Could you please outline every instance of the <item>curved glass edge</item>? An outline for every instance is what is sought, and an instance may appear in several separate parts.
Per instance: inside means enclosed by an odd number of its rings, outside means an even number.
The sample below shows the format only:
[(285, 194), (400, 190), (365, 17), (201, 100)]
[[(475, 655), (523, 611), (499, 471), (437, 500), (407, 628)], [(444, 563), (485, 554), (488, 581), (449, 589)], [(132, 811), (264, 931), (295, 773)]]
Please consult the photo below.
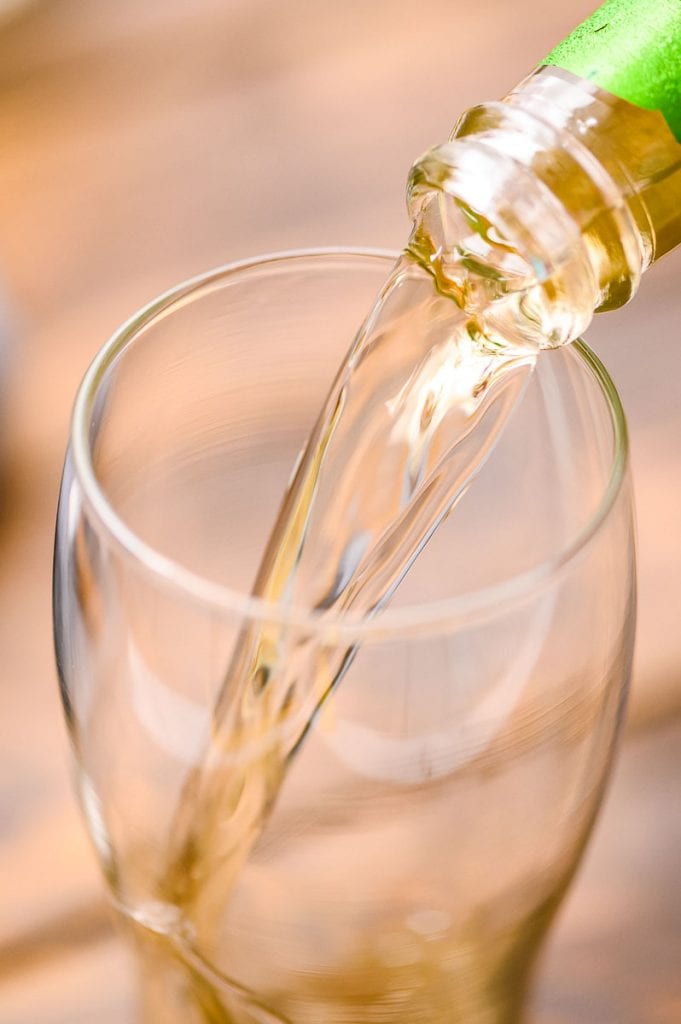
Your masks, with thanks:
[(329, 642), (383, 640), (398, 632), (405, 636), (426, 635), (492, 618), (534, 597), (565, 574), (586, 549), (604, 525), (620, 493), (627, 474), (629, 445), (625, 414), (618, 393), (604, 365), (581, 339), (572, 343), (602, 389), (611, 414), (614, 436), (614, 454), (609, 480), (593, 517), (568, 545), (555, 556), (508, 580), (465, 594), (431, 603), (386, 610), (372, 620), (349, 613), (339, 616), (292, 606), (284, 607), (206, 579), (159, 552), (144, 541), (114, 512), (98, 482), (90, 455), (89, 432), (99, 388), (107, 372), (142, 330), (234, 275), (253, 269), (314, 259), (367, 259), (385, 264), (386, 274), (399, 255), (396, 251), (370, 248), (323, 247), (270, 253), (226, 264), (180, 283), (142, 307), (117, 329), (92, 360), (77, 393), (71, 423), (70, 447), (76, 481), (95, 528), (107, 542), (115, 541), (121, 554), (156, 577), (159, 585), (230, 616), (285, 625), (321, 633)]

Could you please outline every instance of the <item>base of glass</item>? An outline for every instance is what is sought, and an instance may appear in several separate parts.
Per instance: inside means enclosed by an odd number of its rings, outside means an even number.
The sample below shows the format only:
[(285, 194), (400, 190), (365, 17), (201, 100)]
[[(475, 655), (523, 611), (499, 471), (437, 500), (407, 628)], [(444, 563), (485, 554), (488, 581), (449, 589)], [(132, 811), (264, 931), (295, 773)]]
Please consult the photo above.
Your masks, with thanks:
[[(140, 990), (138, 1024), (309, 1024), (336, 1020), (331, 1006), (322, 1006), (319, 1000), (305, 1008), (302, 1017), (286, 1015), (259, 1003), (258, 998), (207, 968), (202, 969), (199, 958), (185, 957), (169, 938), (126, 919), (125, 926), (133, 944), (138, 966)], [(424, 1007), (406, 1020), (402, 1009), (395, 1008), (395, 1021), (401, 1024), (522, 1024), (532, 966), (544, 932), (543, 928), (528, 948), (518, 951), (496, 976), (474, 992), (470, 988), (470, 978), (462, 982), (460, 1006), (450, 1005), (443, 1015), (442, 1008)], [(329, 995), (329, 1001), (340, 1008), (342, 1021), (366, 1024), (370, 1020), (391, 1021), (389, 1008), (372, 1005), (359, 1007), (348, 992), (348, 1000), (343, 1001), (339, 991)]]

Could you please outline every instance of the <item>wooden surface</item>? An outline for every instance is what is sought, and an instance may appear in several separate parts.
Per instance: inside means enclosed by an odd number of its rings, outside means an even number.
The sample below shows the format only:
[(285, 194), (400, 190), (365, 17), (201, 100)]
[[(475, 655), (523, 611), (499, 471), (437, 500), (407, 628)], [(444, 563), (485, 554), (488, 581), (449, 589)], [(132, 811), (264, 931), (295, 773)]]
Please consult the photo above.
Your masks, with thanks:
[[(265, 250), (328, 244), (401, 245), (407, 229), (402, 199), (406, 170), (417, 153), (445, 136), (462, 107), (505, 92), (594, 2), (433, 0), (421, 9), (395, 0), (115, 0), (56, 0), (37, 4), (0, 31), (0, 274), (4, 332), (10, 344), (9, 372), (3, 391), (5, 477), (0, 538), (0, 640), (3, 660), (0, 771), (0, 1024), (128, 1024), (132, 1019), (131, 977), (124, 952), (110, 930), (99, 878), (70, 793), (67, 751), (52, 662), (49, 591), (53, 519), (72, 396), (86, 364), (117, 323), (158, 291), (209, 266)], [(588, 336), (614, 374), (629, 412), (639, 517), (641, 581), (640, 629), (629, 731), (612, 795), (589, 856), (550, 945), (532, 1015), (539, 1024), (675, 1024), (681, 1020), (681, 803), (679, 799), (681, 671), (681, 377), (672, 367), (679, 350), (679, 253), (654, 270), (632, 307), (601, 319)]]

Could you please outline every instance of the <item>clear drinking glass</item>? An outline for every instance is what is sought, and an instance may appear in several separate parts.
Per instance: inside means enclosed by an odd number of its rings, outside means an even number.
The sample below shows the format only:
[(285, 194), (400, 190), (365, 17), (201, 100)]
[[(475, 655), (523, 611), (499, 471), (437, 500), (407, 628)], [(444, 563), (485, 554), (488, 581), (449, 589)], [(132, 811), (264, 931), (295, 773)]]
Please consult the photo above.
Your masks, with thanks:
[[(332, 377), (391, 265), (389, 253), (332, 250), (284, 254), (234, 264), (180, 286), (131, 318), (96, 356), (77, 397), (57, 523), (54, 600), (57, 661), (85, 816), (113, 901), (136, 946), (141, 978), (141, 1019), (150, 1024), (222, 1022), (504, 1024), (519, 1020), (534, 956), (574, 871), (601, 800), (624, 707), (633, 643), (635, 596), (634, 547), (625, 422), (618, 397), (603, 367), (582, 343), (541, 355), (524, 399), (473, 486), (424, 549), (388, 608), (371, 622), (267, 604), (248, 594), (282, 494)], [(276, 778), (276, 796), (256, 826), (248, 815), (203, 822), (192, 796), (230, 656), (244, 628), (272, 629), (281, 640), (281, 657), (304, 641), (318, 666), (352, 649), (355, 659), (312, 723), (290, 764)], [(248, 739), (228, 736), (217, 757), (220, 776), (241, 795), (256, 792), (301, 709), (294, 701)]]

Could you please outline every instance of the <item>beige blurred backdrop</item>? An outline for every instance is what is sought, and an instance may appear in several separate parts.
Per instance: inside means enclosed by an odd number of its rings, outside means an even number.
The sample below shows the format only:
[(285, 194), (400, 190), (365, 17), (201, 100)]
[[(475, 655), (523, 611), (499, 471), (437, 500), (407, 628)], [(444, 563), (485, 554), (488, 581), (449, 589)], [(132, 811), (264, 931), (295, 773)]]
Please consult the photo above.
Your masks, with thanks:
[[(0, 738), (0, 1024), (132, 1024), (132, 984), (125, 955), (112, 931), (94, 862), (69, 789), (67, 750), (51, 649), (50, 581), (53, 522), (71, 401), (85, 366), (115, 326), (154, 294), (212, 265), (268, 250), (330, 244), (400, 247), (408, 231), (403, 191), (408, 166), (426, 147), (445, 138), (461, 109), (501, 95), (595, 5), (595, 0), (431, 0), (427, 5), (384, 0), (38, 0), (0, 25), (0, 340), (8, 341), (9, 355), (1, 396), (3, 480), (0, 539), (0, 640), (2, 655)], [(585, 867), (555, 930), (541, 973), (531, 1018), (539, 1024), (677, 1024), (681, 1019), (681, 807), (677, 781), (681, 768), (681, 377), (679, 370), (681, 252), (652, 270), (633, 306), (596, 322), (588, 337), (615, 377), (629, 414), (640, 533), (640, 627), (629, 727), (617, 776)]]

